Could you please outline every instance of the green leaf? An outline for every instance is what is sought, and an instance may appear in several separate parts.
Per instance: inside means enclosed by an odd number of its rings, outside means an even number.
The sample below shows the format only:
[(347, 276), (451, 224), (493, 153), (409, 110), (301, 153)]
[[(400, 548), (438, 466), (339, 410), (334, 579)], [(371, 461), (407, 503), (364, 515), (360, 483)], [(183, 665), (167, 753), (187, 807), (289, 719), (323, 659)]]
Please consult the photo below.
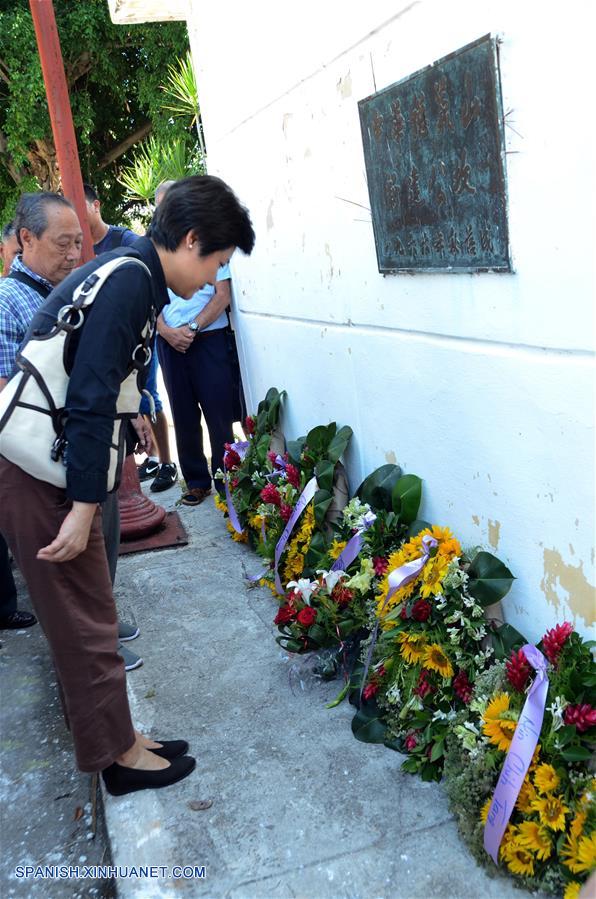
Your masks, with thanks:
[(417, 773), (419, 767), (419, 763), (418, 759), (414, 757), (410, 757), (403, 762), (401, 768), (405, 772), (414, 774)]
[(417, 519), (411, 523), (406, 533), (406, 539), (411, 539), (415, 537), (422, 531), (431, 528), (432, 526), (428, 521)]
[(314, 505), (315, 521), (317, 525), (322, 526), (324, 522), (327, 511), (332, 502), (333, 496), (329, 491), (323, 490), (318, 490), (314, 496)]
[(389, 749), (398, 752), (402, 752), (402, 747), (400, 741), (397, 739), (390, 740), (384, 740), (384, 746)]
[(356, 496), (376, 510), (392, 511), (392, 495), (394, 487), (401, 476), (401, 469), (395, 464), (386, 464), (373, 471), (362, 483), (356, 492)]
[(290, 461), (296, 465), (300, 463), (300, 458), (305, 445), (306, 438), (304, 436), (294, 440), (287, 441), (287, 450)]
[(319, 625), (315, 623), (309, 628), (308, 632), (308, 636), (315, 642), (321, 646), (328, 642), (327, 637), (326, 631)]
[(510, 571), (500, 560), (490, 553), (482, 551), (478, 553), (471, 565), (468, 573), (469, 577), (468, 591), (483, 608), (498, 602), (508, 593), (512, 583), (515, 578)]
[(355, 715), (352, 721), (351, 726), (354, 737), (360, 741), (367, 743), (384, 743), (386, 732), (386, 726), (380, 719), (378, 709), (374, 709), (363, 706)]
[(401, 522), (405, 524), (410, 524), (416, 520), (422, 495), (422, 480), (416, 475), (411, 474), (401, 477), (394, 486), (392, 493), (392, 506), (395, 513), (399, 515)]
[(337, 431), (337, 432), (330, 442), (327, 452), (327, 456), (329, 460), (334, 463), (338, 462), (345, 451), (351, 439), (353, 432), (349, 426), (344, 426)]
[(430, 762), (435, 762), (444, 755), (444, 743), (441, 739), (441, 741), (436, 742), (433, 746), (430, 757)]
[(567, 745), (570, 742), (577, 736), (577, 731), (575, 727), (571, 725), (567, 725), (560, 728), (557, 732), (557, 739), (560, 745), (563, 746)]
[(314, 428), (306, 435), (306, 445), (312, 455), (319, 456), (325, 455), (331, 439), (329, 428), (333, 427), (333, 435), (335, 432), (336, 424), (332, 422), (330, 426), (325, 426), (321, 425)]
[(568, 761), (586, 761), (592, 758), (592, 753), (587, 749), (582, 746), (569, 747), (571, 748), (561, 750), (561, 755)]
[(318, 462), (315, 468), (315, 475), (316, 475), (319, 488), (328, 491), (332, 491), (333, 485), (334, 467), (334, 463), (325, 459)]
[(522, 634), (509, 624), (504, 623), (494, 630), (489, 633), (496, 660), (502, 660), (508, 658), (511, 654), (512, 650), (517, 650), (529, 642)]
[(344, 700), (348, 693), (350, 689), (350, 684), (348, 681), (344, 686), (340, 692), (334, 700), (325, 706), (328, 710), (336, 707)]

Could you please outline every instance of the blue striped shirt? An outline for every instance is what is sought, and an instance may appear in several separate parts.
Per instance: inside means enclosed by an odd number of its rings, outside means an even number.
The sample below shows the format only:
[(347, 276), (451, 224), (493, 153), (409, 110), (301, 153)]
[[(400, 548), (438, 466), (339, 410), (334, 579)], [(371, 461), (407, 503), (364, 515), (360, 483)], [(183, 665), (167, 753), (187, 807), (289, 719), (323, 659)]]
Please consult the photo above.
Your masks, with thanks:
[[(31, 321), (37, 311), (46, 299), (28, 285), (4, 276), (0, 281), (0, 377), (8, 379), (13, 372), (16, 356)], [(22, 261), (21, 255), (14, 258), (11, 268), (11, 272), (21, 271), (51, 290), (55, 286), (28, 268)]]

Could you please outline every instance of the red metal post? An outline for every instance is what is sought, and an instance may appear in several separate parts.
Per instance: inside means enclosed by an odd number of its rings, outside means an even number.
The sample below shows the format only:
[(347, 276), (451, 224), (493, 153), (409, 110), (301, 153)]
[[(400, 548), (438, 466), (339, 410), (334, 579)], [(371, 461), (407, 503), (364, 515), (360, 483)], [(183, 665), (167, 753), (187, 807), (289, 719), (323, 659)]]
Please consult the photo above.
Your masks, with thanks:
[(91, 235), (88, 225), (79, 158), (66, 79), (52, 0), (29, 0), (36, 36), (45, 86), (49, 111), (64, 195), (74, 204), (83, 232), (83, 242), (82, 263), (94, 257)]

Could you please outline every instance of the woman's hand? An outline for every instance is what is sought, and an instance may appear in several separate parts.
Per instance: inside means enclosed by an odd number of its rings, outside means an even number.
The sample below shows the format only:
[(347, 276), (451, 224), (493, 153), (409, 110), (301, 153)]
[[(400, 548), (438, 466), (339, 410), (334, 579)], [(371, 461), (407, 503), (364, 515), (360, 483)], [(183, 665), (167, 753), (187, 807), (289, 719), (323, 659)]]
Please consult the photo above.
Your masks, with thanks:
[(52, 543), (37, 552), (37, 559), (50, 562), (64, 562), (74, 559), (86, 549), (92, 522), (97, 508), (97, 504), (74, 501), (72, 508), (64, 520), (58, 534)]

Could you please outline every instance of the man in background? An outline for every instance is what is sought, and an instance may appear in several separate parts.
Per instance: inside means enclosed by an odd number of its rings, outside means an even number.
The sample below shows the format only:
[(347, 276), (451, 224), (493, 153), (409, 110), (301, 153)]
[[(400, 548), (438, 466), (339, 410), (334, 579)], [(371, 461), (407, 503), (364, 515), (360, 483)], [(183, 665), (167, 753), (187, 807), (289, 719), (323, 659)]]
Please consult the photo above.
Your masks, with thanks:
[(101, 203), (97, 193), (91, 185), (83, 184), (87, 211), (87, 216), (95, 254), (99, 255), (121, 246), (132, 246), (139, 237), (132, 230), (125, 227), (108, 224), (103, 221), (101, 210)]
[(14, 227), (14, 221), (9, 221), (2, 230), (0, 241), (0, 259), (2, 262), (2, 276), (6, 276), (9, 272), (14, 258), (19, 252), (19, 248)]

